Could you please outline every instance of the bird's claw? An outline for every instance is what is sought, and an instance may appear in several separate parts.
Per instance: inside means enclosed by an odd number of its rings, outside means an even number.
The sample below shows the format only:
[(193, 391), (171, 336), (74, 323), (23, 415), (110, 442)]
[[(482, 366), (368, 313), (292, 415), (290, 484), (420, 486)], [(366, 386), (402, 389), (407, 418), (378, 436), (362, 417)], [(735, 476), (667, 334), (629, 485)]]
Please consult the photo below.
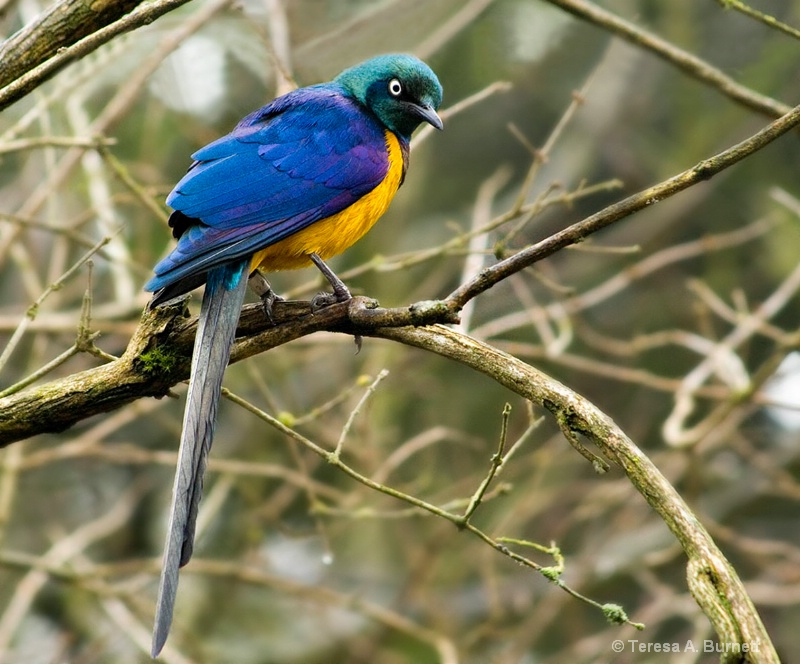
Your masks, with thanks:
[(271, 325), (277, 325), (273, 315), (273, 307), (275, 303), (284, 301), (284, 299), (276, 294), (271, 289), (261, 296), (261, 304), (265, 316)]
[[(348, 290), (346, 298), (335, 293), (321, 292), (314, 296), (311, 301), (311, 307), (312, 313), (317, 312), (326, 307), (342, 302), (349, 301), (352, 297)], [(357, 348), (356, 355), (361, 351), (363, 339), (361, 335), (354, 335), (354, 342)]]
[(277, 302), (285, 300), (276, 294), (272, 289), (267, 279), (259, 269), (255, 269), (250, 275), (248, 281), (250, 287), (254, 292), (260, 298), (264, 314), (270, 324), (274, 326), (276, 322), (273, 316), (273, 305)]
[(311, 308), (313, 313), (320, 311), (320, 310), (344, 300), (339, 300), (335, 293), (320, 292), (311, 299)]

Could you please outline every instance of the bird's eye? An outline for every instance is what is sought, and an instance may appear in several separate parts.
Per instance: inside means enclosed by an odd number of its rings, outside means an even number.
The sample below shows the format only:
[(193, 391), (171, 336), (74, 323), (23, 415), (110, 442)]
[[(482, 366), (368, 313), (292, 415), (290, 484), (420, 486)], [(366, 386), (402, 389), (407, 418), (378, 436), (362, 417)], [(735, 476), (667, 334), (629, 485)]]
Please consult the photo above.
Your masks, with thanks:
[(402, 93), (403, 89), (401, 82), (397, 79), (391, 79), (388, 85), (388, 91), (391, 96), (395, 97), (399, 97)]

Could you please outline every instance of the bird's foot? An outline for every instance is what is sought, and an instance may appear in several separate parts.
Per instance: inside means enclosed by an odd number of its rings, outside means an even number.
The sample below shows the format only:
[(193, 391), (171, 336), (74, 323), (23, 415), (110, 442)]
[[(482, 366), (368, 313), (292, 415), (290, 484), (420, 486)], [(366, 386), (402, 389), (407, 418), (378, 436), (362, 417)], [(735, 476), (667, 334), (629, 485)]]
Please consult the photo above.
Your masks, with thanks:
[(276, 322), (273, 316), (273, 305), (277, 302), (285, 300), (276, 294), (272, 289), (269, 283), (260, 270), (256, 269), (251, 274), (249, 278), (249, 285), (254, 292), (258, 295), (261, 301), (263, 311), (268, 321), (274, 326)]
[[(351, 293), (344, 283), (327, 265), (317, 254), (313, 253), (308, 256), (314, 264), (322, 273), (328, 281), (333, 289), (333, 293), (319, 293), (311, 300), (312, 311), (318, 310), (326, 306), (337, 303), (349, 301), (352, 297)], [(356, 353), (360, 352), (363, 339), (361, 335), (355, 335), (354, 339), (357, 349)]]
[(312, 312), (317, 312), (322, 309), (337, 303), (340, 301), (334, 293), (320, 292), (313, 297), (310, 303)]
[(261, 305), (266, 318), (273, 326), (276, 325), (276, 321), (273, 315), (273, 307), (276, 302), (283, 302), (285, 299), (279, 296), (271, 290), (270, 290), (261, 297)]
[(337, 276), (317, 254), (313, 253), (308, 256), (311, 260), (329, 282), (333, 290), (333, 295), (335, 298), (335, 302), (344, 302), (350, 300), (352, 296), (349, 290), (342, 280)]

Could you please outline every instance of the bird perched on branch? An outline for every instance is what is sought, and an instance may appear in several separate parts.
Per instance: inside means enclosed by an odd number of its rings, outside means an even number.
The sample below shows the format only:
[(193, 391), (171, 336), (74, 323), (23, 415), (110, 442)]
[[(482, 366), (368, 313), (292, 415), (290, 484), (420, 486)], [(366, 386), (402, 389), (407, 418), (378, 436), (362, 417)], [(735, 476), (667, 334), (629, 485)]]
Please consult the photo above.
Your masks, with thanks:
[(153, 658), (162, 650), (171, 624), (180, 568), (190, 560), (206, 462), (213, 434), (223, 374), (229, 358), (249, 275), (255, 270), (272, 271), (317, 265), (331, 285), (336, 302), (351, 298), (348, 289), (323, 261), (342, 252), (363, 236), (387, 209), (406, 174), (411, 133), (424, 121), (441, 130), (443, 124), (437, 113), (443, 91), (435, 74), (425, 63), (410, 55), (381, 55), (346, 70), (330, 82), (294, 90), (244, 118), (232, 132), (194, 153), (194, 162), (166, 200), (174, 210), (168, 222), (178, 242), (174, 250), (154, 268), (155, 275), (144, 288), (153, 293), (151, 308), (205, 284), (195, 344), (160, 584), (152, 647)]

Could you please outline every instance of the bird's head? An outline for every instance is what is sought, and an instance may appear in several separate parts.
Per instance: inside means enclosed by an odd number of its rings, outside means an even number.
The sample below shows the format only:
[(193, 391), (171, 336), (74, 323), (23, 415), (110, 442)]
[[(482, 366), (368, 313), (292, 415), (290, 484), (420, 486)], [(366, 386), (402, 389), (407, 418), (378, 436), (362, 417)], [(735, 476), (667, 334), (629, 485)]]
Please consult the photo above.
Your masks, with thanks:
[(408, 140), (420, 123), (426, 122), (439, 129), (443, 127), (441, 119), (436, 112), (442, 100), (442, 88), (435, 73), (424, 63), (413, 55), (391, 54), (373, 58), (342, 72), (335, 80), (351, 95), (370, 109), (387, 128)]

